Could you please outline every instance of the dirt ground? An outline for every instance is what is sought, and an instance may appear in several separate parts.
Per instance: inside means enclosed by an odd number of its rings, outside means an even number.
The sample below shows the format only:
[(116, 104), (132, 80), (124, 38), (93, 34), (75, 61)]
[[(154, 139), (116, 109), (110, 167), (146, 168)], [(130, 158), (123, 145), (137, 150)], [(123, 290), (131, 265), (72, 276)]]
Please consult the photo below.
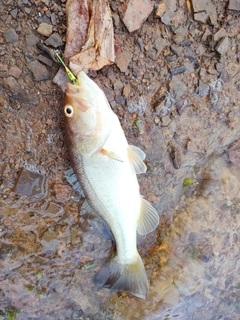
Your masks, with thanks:
[[(121, 52), (124, 71), (120, 71), (119, 65), (112, 65), (90, 74), (99, 86), (104, 90), (112, 108), (119, 118), (129, 142), (142, 148), (146, 153), (147, 174), (139, 176), (141, 192), (157, 209), (161, 220), (159, 227), (152, 234), (138, 238), (138, 245), (149, 278), (150, 290), (147, 300), (143, 301), (121, 292), (117, 293), (95, 287), (92, 281), (94, 275), (104, 263), (114, 245), (111, 233), (99, 218), (81, 211), (82, 199), (66, 182), (64, 172), (70, 166), (64, 140), (63, 109), (64, 93), (52, 80), (61, 66), (45, 51), (57, 48), (63, 51), (66, 31), (65, 0), (16, 0), (2, 0), (0, 10), (0, 118), (1, 130), (0, 153), (0, 319), (47, 319), (173, 319), (238, 320), (240, 315), (240, 130), (240, 1), (188, 0), (154, 1), (153, 11), (139, 30), (129, 33), (119, 15), (118, 6), (125, 1), (109, 0), (113, 16), (115, 37)], [(38, 27), (44, 22), (51, 26), (46, 37)], [(164, 2), (166, 11), (162, 12)]]

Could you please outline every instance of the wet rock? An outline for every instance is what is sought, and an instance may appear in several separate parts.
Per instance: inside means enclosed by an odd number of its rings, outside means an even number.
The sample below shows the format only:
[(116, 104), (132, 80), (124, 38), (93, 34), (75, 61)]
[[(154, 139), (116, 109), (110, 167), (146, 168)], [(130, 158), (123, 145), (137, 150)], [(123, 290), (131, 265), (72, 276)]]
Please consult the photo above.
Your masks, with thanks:
[(11, 68), (10, 66), (9, 75), (15, 77), (13, 78), (19, 79), (20, 76), (22, 72), (21, 69), (20, 69), (16, 66), (12, 66)]
[(238, 166), (239, 168), (240, 166), (240, 140), (235, 141), (233, 144), (232, 143), (228, 149), (229, 157), (231, 161), (233, 164)]
[(37, 37), (32, 33), (31, 34), (26, 36), (26, 39), (27, 45), (31, 47), (36, 45), (38, 41)]
[(139, 29), (142, 25), (144, 21), (148, 18), (153, 9), (154, 4), (152, 1), (148, 0), (127, 0), (119, 9), (121, 16), (122, 19), (129, 32), (132, 32)]
[(13, 43), (17, 41), (18, 41), (18, 36), (14, 29), (12, 29), (12, 28), (8, 30), (3, 34), (5, 39), (7, 43)]
[(131, 61), (132, 57), (132, 53), (128, 51), (124, 50), (126, 51), (124, 51), (117, 56), (116, 60), (116, 64), (118, 68), (119, 68), (121, 72), (126, 72), (127, 69), (129, 64)]
[(183, 82), (176, 76), (174, 76), (170, 82), (169, 84), (170, 90), (171, 95), (177, 100), (182, 96), (187, 89), (187, 88)]
[(215, 5), (211, 2), (213, 1), (205, 0), (200, 0), (202, 1), (196, 0), (191, 0), (193, 8), (194, 14), (194, 19), (199, 19), (197, 20), (205, 23), (207, 18), (208, 17), (209, 17), (212, 24), (215, 25), (217, 22), (217, 14)]
[(225, 37), (224, 38), (220, 40), (215, 49), (216, 49), (217, 52), (221, 55), (225, 55), (228, 49), (229, 44), (229, 40), (227, 36)]
[(39, 61), (50, 67), (52, 67), (53, 63), (54, 62), (50, 59), (49, 59), (46, 57), (42, 55), (39, 55), (37, 58)]
[(29, 170), (25, 168), (21, 168), (19, 172), (17, 180), (13, 188), (13, 192), (29, 197), (40, 198), (44, 197), (46, 192), (45, 188), (46, 180), (46, 176), (43, 174)]
[(36, 81), (40, 81), (47, 80), (49, 79), (49, 75), (48, 71), (45, 66), (36, 60), (29, 63), (28, 67), (31, 72), (32, 72), (34, 77)]
[(47, 36), (45, 37), (49, 37), (52, 33), (53, 26), (50, 24), (44, 22), (40, 23), (40, 24), (37, 30), (39, 34), (40, 33), (42, 35)]
[(54, 46), (52, 47), (56, 48), (59, 47), (63, 45), (63, 43), (62, 39), (58, 33), (54, 33), (45, 41), (46, 45)]
[(238, 0), (230, 0), (228, 5), (228, 9), (231, 10), (233, 10), (240, 11), (240, 1)]
[(64, 200), (68, 199), (72, 191), (72, 187), (68, 185), (59, 183), (57, 183), (53, 185), (53, 189), (55, 196), (56, 200), (60, 201), (64, 201)]

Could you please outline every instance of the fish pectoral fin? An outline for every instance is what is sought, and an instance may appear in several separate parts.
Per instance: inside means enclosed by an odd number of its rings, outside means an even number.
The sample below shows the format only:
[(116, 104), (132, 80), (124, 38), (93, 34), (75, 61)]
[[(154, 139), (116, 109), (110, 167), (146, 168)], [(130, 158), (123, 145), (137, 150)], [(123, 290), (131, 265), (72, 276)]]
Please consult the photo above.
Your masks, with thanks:
[(79, 182), (77, 177), (73, 169), (71, 167), (69, 168), (65, 171), (65, 177), (68, 183), (72, 186), (73, 190), (78, 192), (80, 195), (80, 196), (84, 197), (84, 193)]
[(124, 162), (117, 154), (112, 151), (107, 150), (103, 148), (102, 150), (101, 148), (101, 153), (108, 156), (109, 157), (115, 160), (122, 162)]
[(142, 299), (146, 299), (148, 292), (148, 281), (142, 260), (137, 251), (136, 250), (136, 255), (134, 260), (129, 264), (121, 264), (117, 255), (116, 257), (106, 263), (95, 276), (94, 281), (95, 285), (101, 286), (115, 290), (124, 290), (137, 297)]
[(137, 231), (139, 234), (144, 235), (151, 232), (158, 226), (159, 222), (159, 217), (157, 212), (148, 201), (143, 198), (141, 198), (141, 207), (140, 214), (138, 220)]
[(136, 174), (145, 173), (147, 169), (145, 164), (143, 161), (145, 158), (145, 153), (139, 148), (133, 145), (129, 145), (128, 150), (128, 157), (131, 164)]

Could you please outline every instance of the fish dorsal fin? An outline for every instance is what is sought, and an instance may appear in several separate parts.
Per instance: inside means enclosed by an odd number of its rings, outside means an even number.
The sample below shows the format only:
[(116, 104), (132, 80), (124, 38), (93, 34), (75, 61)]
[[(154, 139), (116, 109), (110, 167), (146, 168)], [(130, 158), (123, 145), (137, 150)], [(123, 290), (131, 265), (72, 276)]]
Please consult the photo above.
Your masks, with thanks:
[(107, 151), (104, 147), (102, 150), (101, 148), (101, 153), (108, 156), (113, 159), (118, 161), (123, 162), (123, 161), (115, 152), (108, 150)]
[(136, 173), (136, 174), (145, 173), (147, 169), (145, 164), (143, 161), (145, 158), (145, 153), (139, 148), (133, 145), (129, 145), (128, 150), (128, 157), (132, 166), (134, 169)]
[(158, 225), (159, 223), (159, 217), (157, 212), (148, 201), (143, 198), (141, 198), (141, 207), (140, 214), (138, 219), (137, 232), (142, 235), (152, 232)]
[(82, 197), (86, 197), (84, 195), (84, 193), (79, 182), (77, 177), (73, 169), (71, 167), (69, 168), (65, 171), (65, 177), (68, 183), (72, 186), (73, 190), (78, 192)]

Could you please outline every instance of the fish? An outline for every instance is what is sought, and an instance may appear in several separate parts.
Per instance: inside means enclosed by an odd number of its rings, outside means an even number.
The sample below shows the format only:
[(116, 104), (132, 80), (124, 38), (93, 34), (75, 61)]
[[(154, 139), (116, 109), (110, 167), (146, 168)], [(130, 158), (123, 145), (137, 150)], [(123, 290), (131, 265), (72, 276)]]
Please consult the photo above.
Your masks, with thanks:
[(96, 83), (88, 77), (83, 70), (77, 73), (77, 80), (75, 84), (68, 83), (65, 95), (64, 116), (66, 138), (70, 157), (73, 168), (87, 202), (91, 209), (103, 219), (110, 229), (116, 242), (116, 255), (106, 262), (94, 277), (94, 284), (118, 291), (123, 290), (141, 299), (146, 299), (148, 292), (148, 281), (143, 262), (137, 250), (137, 232), (142, 235), (146, 234), (154, 230), (159, 225), (159, 215), (150, 203), (140, 195), (137, 174), (146, 173), (146, 166), (144, 162), (145, 154), (139, 147), (128, 144), (127, 140), (118, 118), (111, 108), (104, 93)]

